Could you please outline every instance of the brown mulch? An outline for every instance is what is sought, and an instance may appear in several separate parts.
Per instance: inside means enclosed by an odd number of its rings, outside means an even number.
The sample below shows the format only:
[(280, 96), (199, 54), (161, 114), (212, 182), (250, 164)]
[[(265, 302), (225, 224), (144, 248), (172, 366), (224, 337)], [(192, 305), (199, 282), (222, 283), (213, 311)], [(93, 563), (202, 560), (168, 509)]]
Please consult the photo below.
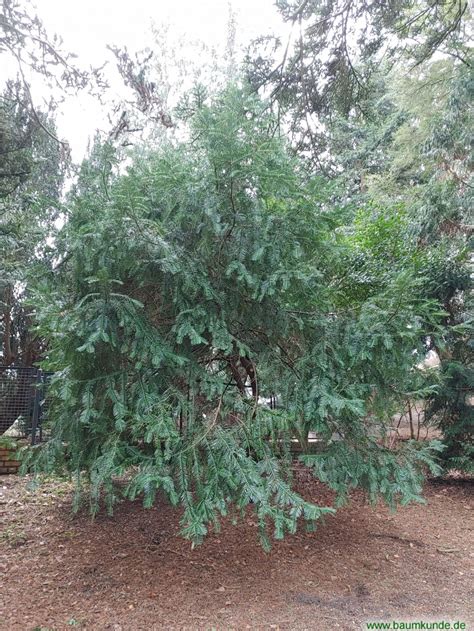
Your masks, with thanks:
[[(361, 493), (354, 493), (351, 504), (327, 519), (313, 534), (302, 531), (275, 544), (267, 555), (259, 545), (253, 513), (235, 526), (224, 522), (221, 533), (211, 533), (202, 546), (192, 550), (189, 543), (178, 536), (180, 512), (161, 502), (152, 509), (144, 509), (139, 502), (123, 502), (117, 507), (113, 518), (102, 515), (93, 520), (85, 514), (73, 517), (70, 510), (70, 488), (67, 483), (49, 480), (36, 493), (28, 488), (29, 479), (5, 475), (0, 478), (0, 506), (3, 522), (0, 537), (0, 629), (9, 631), (58, 630), (75, 628), (120, 631), (194, 629), (267, 629), (300, 630), (361, 629), (365, 620), (463, 620), (468, 626), (474, 622), (473, 565), (473, 483), (444, 484), (431, 482), (426, 485), (426, 505), (409, 505), (392, 514), (383, 506), (369, 507)], [(332, 495), (320, 484), (306, 478), (303, 471), (298, 485), (305, 495), (325, 506), (332, 501)]]

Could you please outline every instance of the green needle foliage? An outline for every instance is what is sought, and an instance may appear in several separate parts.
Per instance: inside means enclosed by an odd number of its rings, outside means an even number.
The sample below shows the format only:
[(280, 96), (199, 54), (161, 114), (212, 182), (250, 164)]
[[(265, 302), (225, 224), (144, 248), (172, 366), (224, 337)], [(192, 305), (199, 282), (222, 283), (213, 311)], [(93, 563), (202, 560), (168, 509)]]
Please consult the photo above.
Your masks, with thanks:
[[(419, 385), (414, 352), (437, 327), (436, 306), (419, 296), (420, 275), (398, 269), (368, 293), (353, 295), (353, 286), (342, 281), (340, 269), (355, 244), (339, 235), (341, 213), (324, 202), (324, 184), (306, 179), (299, 163), (273, 133), (274, 123), (264, 102), (235, 85), (209, 103), (201, 98), (192, 106), (188, 139), (137, 152), (126, 171), (116, 167), (112, 147), (95, 145), (68, 203), (68, 220), (58, 236), (58, 263), (36, 281), (35, 302), (40, 332), (50, 341), (46, 366), (56, 372), (53, 382), (52, 439), (34, 453), (37, 470), (68, 470), (78, 479), (78, 500), (85, 480), (94, 512), (103, 497), (111, 509), (117, 494), (113, 480), (127, 473), (129, 497), (142, 496), (147, 507), (152, 505), (158, 492), (183, 509), (182, 533), (197, 544), (227, 514), (239, 515), (250, 503), (256, 513), (263, 544), (268, 546), (270, 530), (277, 539), (296, 529), (300, 517), (311, 525), (333, 509), (308, 503), (294, 490), (291, 465), (293, 440), (297, 437), (316, 477), (336, 491), (341, 502), (353, 486), (366, 489), (373, 501), (382, 496), (390, 505), (419, 499), (425, 465), (437, 470), (432, 458), (439, 445), (409, 443), (390, 450), (386, 438), (393, 411), (408, 391), (430, 388), (430, 384)], [(277, 410), (262, 405), (262, 397), (278, 397)], [(316, 432), (318, 443), (308, 443), (308, 432)]]

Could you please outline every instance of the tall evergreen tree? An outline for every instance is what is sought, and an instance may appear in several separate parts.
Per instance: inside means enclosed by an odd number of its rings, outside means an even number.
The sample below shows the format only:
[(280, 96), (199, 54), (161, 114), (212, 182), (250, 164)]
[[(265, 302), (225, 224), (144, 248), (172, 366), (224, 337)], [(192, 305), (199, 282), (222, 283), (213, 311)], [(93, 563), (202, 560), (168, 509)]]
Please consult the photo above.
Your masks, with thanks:
[(332, 165), (331, 145), (327, 137), (335, 119), (341, 116), (348, 119), (365, 113), (364, 104), (371, 89), (372, 80), (378, 73), (381, 65), (415, 68), (430, 60), (434, 55), (451, 57), (470, 68), (470, 12), (468, 0), (391, 0), (380, 2), (369, 0), (277, 0), (276, 5), (284, 21), (290, 25), (288, 37), (285, 42), (279, 37), (263, 37), (256, 40), (249, 50), (247, 72), (250, 83), (258, 90), (265, 89), (299, 152), (306, 155), (309, 164), (316, 171), (323, 169), (329, 173)]
[[(443, 334), (426, 337), (426, 349), (435, 347), (441, 359), (441, 385), (429, 398), (426, 418), (442, 429), (447, 447), (444, 453), (445, 466), (473, 470), (473, 424), (472, 302), (472, 170), (471, 159), (472, 131), (472, 50), (470, 44), (470, 10), (467, 2), (415, 2), (375, 3), (362, 0), (353, 3), (329, 2), (278, 3), (283, 17), (294, 25), (285, 53), (276, 46), (274, 58), (263, 50), (264, 40), (258, 41), (249, 62), (249, 76), (255, 87), (266, 86), (281, 120), (280, 129), (290, 131), (296, 151), (303, 156), (311, 173), (328, 175), (333, 181), (334, 199), (346, 204), (346, 232), (354, 235), (354, 246), (340, 272), (346, 286), (367, 298), (397, 269), (410, 269), (424, 279), (419, 294), (437, 301), (445, 313)], [(388, 234), (397, 244), (386, 243)]]
[[(390, 451), (386, 441), (392, 406), (402, 397), (415, 360), (413, 350), (436, 324), (430, 303), (418, 297), (418, 279), (402, 269), (366, 299), (343, 299), (337, 264), (348, 245), (337, 236), (338, 212), (326, 208), (324, 187), (307, 180), (283, 144), (269, 132), (274, 123), (263, 102), (234, 85), (212, 103), (196, 102), (188, 141), (138, 153), (124, 175), (115, 170), (113, 148), (98, 144), (84, 165), (76, 189), (70, 200), (68, 221), (58, 237), (60, 263), (38, 283), (35, 298), (41, 330), (50, 343), (47, 367), (55, 371), (52, 439), (37, 450), (36, 465), (43, 470), (66, 469), (90, 481), (92, 508), (96, 510), (103, 489), (110, 507), (115, 500), (114, 478), (131, 471), (128, 496), (142, 495), (149, 506), (159, 490), (183, 509), (183, 533), (197, 543), (222, 514), (253, 504), (264, 543), (271, 523), (276, 537), (295, 530), (299, 517), (312, 523), (330, 509), (309, 504), (292, 489), (291, 440), (297, 435), (316, 476), (337, 491), (341, 503), (352, 486), (366, 489), (373, 501), (381, 495), (390, 504), (418, 499), (424, 464), (433, 466), (431, 446), (410, 443)], [(275, 410), (262, 405), (262, 398), (278, 395), (280, 406)], [(311, 430), (319, 436), (317, 453), (312, 453), (307, 437)]]
[(0, 97), (0, 303), (1, 307), (0, 324), (0, 363), (30, 366), (41, 358), (42, 340), (36, 336), (32, 330), (31, 308), (25, 304), (28, 295), (27, 280), (29, 269), (38, 260), (51, 258), (47, 242), (58, 214), (59, 199), (65, 170), (65, 157), (60, 145), (45, 130), (46, 126), (54, 130), (53, 118), (39, 111), (32, 117), (27, 94), (20, 82), (10, 82)]

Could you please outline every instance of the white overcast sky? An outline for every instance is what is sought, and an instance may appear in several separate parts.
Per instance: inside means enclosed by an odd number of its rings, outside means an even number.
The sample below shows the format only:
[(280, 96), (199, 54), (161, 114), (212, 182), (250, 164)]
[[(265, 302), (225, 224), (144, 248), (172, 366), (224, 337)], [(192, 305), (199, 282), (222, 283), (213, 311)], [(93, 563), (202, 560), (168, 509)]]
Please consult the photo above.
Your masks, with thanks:
[[(107, 44), (127, 46), (130, 51), (140, 50), (151, 43), (150, 25), (169, 25), (171, 32), (194, 40), (198, 39), (222, 52), (225, 47), (230, 6), (236, 17), (237, 26), (236, 39), (237, 46), (244, 46), (258, 35), (282, 32), (282, 24), (273, 0), (175, 0), (33, 0), (38, 14), (50, 34), (56, 32), (64, 39), (64, 49), (78, 54), (78, 64), (98, 66), (107, 59), (113, 65), (110, 53), (106, 49)], [(80, 159), (84, 153), (88, 138), (94, 133), (99, 116), (98, 105), (86, 96), (67, 100), (58, 113), (58, 132), (71, 143), (74, 160)]]

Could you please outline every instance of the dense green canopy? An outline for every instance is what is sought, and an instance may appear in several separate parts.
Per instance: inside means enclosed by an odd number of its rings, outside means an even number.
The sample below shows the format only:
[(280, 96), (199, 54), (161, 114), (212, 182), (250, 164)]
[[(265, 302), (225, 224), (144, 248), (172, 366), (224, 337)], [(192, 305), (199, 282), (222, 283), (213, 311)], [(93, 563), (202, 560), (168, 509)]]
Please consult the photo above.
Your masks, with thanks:
[[(235, 86), (195, 111), (189, 140), (138, 154), (124, 174), (111, 175), (112, 149), (99, 146), (82, 169), (81, 179), (70, 201), (68, 221), (59, 238), (63, 258), (35, 297), (42, 331), (50, 341), (47, 366), (56, 371), (54, 386), (59, 400), (54, 408), (54, 435), (41, 451), (42, 467), (62, 466), (91, 478), (94, 503), (104, 486), (113, 500), (112, 478), (133, 468), (128, 494), (144, 493), (146, 503), (151, 504), (158, 488), (184, 507), (183, 532), (197, 542), (232, 502), (241, 509), (252, 501), (263, 533), (271, 520), (277, 537), (295, 528), (299, 516), (315, 521), (325, 510), (308, 504), (291, 489), (290, 442), (296, 436), (308, 452), (307, 432), (318, 432), (317, 454), (306, 456), (316, 476), (338, 491), (341, 501), (352, 486), (367, 488), (373, 500), (380, 494), (389, 502), (414, 499), (420, 491), (420, 465), (429, 461), (429, 446), (407, 445), (391, 452), (384, 441), (393, 408), (417, 382), (414, 351), (435, 326), (434, 306), (418, 297), (419, 280), (405, 269), (386, 276), (384, 285), (360, 300), (344, 282), (340, 266), (351, 245), (339, 230), (339, 210), (326, 208), (324, 185), (306, 178), (281, 141), (268, 133), (271, 121), (262, 102)], [(280, 400), (276, 411), (264, 406), (261, 398), (275, 396)]]

